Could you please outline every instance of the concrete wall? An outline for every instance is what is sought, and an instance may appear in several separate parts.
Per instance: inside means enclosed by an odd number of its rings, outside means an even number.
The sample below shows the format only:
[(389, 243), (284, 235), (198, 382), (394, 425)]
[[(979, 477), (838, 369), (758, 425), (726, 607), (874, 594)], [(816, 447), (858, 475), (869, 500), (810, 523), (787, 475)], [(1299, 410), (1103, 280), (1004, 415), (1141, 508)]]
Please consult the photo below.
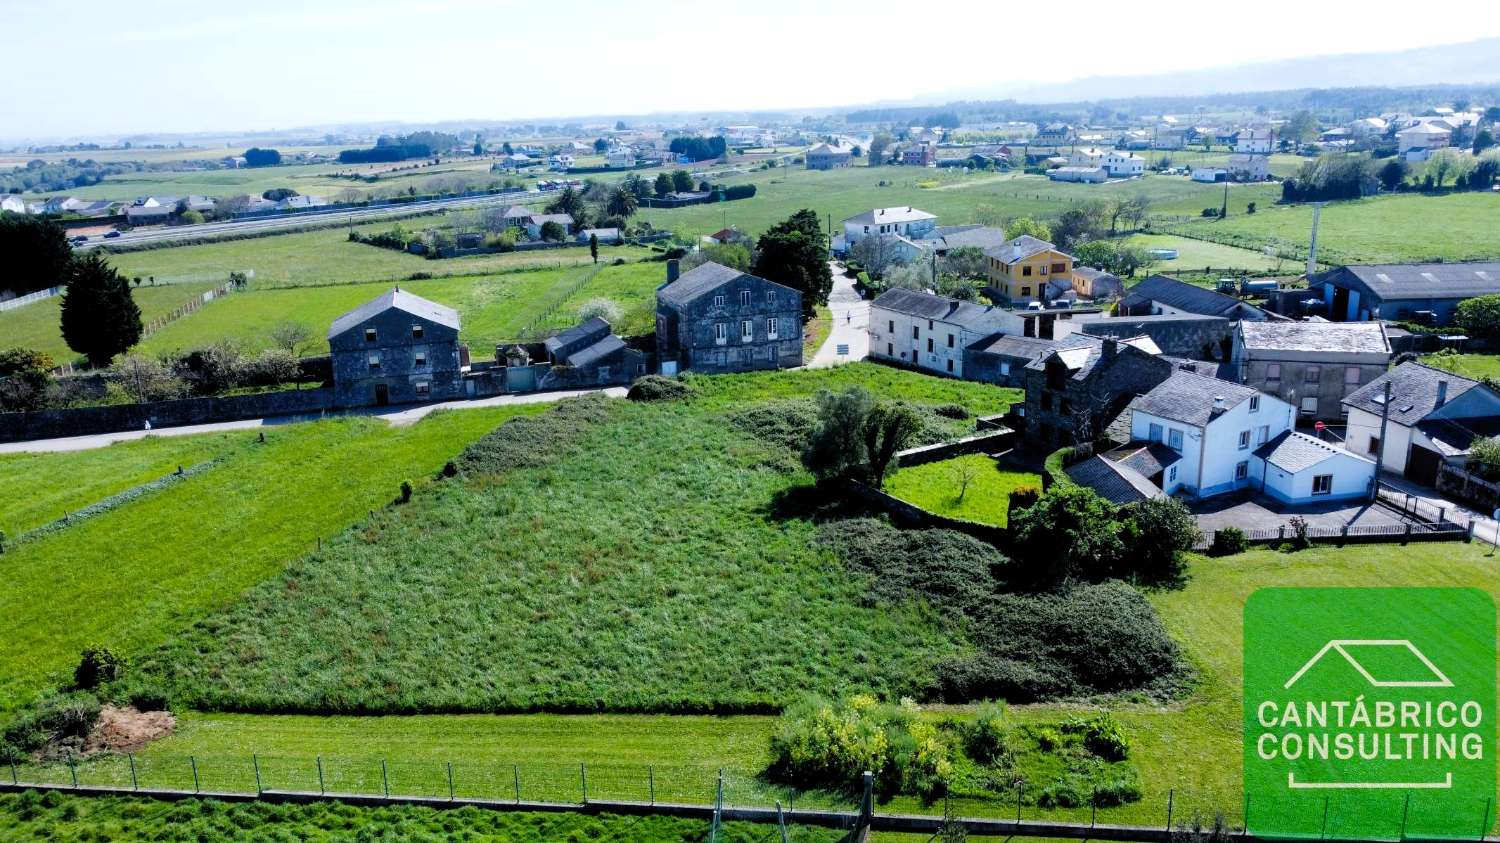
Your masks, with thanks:
[[(1247, 350), (1239, 368), (1241, 382), (1268, 395), (1274, 396), (1296, 407), (1303, 418), (1330, 422), (1343, 420), (1342, 400), (1365, 384), (1386, 373), (1386, 363), (1346, 362), (1331, 354), (1316, 360), (1275, 359), (1257, 356), (1253, 350)], [(1302, 402), (1315, 397), (1316, 402), (1311, 413), (1302, 413)], [(1358, 380), (1346, 382), (1347, 370), (1352, 370)], [(1274, 380), (1269, 376), (1274, 372), (1278, 375)]]
[(0, 441), (17, 441), (86, 435), (143, 429), (148, 419), (154, 428), (227, 421), (268, 416), (320, 412), (333, 406), (333, 389), (317, 388), (212, 398), (198, 398), (148, 403), (0, 414)]

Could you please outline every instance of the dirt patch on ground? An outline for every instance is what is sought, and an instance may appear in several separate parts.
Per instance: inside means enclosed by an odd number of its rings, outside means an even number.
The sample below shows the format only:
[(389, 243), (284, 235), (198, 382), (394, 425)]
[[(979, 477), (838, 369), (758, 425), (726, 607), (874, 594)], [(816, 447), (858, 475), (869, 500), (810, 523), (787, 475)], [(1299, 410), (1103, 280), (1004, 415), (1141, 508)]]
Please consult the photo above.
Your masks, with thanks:
[(133, 707), (120, 708), (106, 704), (101, 711), (97, 723), (85, 742), (84, 752), (89, 754), (100, 751), (130, 752), (141, 748), (153, 741), (171, 735), (175, 728), (175, 717), (170, 711), (154, 711), (142, 712)]

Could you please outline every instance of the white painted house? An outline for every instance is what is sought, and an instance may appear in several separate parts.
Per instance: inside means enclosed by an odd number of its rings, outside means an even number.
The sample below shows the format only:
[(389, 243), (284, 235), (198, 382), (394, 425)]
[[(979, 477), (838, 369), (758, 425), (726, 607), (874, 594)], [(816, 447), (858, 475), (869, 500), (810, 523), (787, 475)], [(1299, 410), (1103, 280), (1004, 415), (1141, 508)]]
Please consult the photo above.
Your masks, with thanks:
[(980, 305), (914, 290), (889, 289), (871, 303), (869, 327), (870, 357), (918, 367), (930, 371), (962, 378), (965, 348), (997, 333), (1023, 335), (1025, 331), (1024, 319), (1014, 312), (997, 307)]
[(899, 235), (912, 240), (919, 240), (936, 226), (936, 215), (909, 206), (873, 209), (843, 221), (845, 248), (852, 247), (861, 240), (872, 235)]
[(1453, 131), (1444, 124), (1422, 122), (1396, 132), (1398, 153), (1409, 162), (1419, 162), (1427, 160), (1434, 151), (1450, 146)]
[(1400, 473), (1418, 483), (1433, 485), (1442, 462), (1463, 466), (1474, 443), (1483, 438), (1500, 434), (1500, 395), (1483, 383), (1414, 362), (1401, 364), (1347, 397), (1343, 403), (1349, 414), (1345, 441), (1353, 451), (1373, 457), (1382, 453), (1382, 470)]
[(635, 167), (637, 163), (635, 152), (631, 148), (622, 146), (612, 148), (607, 152), (606, 159), (607, 167), (613, 169), (627, 169)]
[(1288, 429), (1255, 450), (1252, 455), (1252, 484), (1254, 488), (1285, 503), (1297, 504), (1328, 500), (1342, 500), (1366, 498), (1370, 496), (1375, 473), (1375, 461), (1304, 433)]
[(1273, 151), (1276, 143), (1276, 136), (1274, 130), (1267, 128), (1252, 128), (1244, 129), (1237, 133), (1235, 140), (1234, 152), (1244, 154), (1268, 154)]

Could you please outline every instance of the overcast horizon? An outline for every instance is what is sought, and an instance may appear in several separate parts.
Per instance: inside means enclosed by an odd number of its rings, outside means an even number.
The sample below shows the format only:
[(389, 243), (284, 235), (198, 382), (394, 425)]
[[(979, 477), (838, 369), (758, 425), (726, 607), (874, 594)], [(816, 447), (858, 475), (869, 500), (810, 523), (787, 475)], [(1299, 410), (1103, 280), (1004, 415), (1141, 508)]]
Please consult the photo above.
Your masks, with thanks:
[(1369, 14), (1367, 4), (1338, 2), (1297, 9), (1298, 19), (1279, 30), (1258, 27), (1256, 34), (1215, 34), (1216, 22), (1242, 19), (1240, 12), (1169, 0), (1118, 22), (1120, 5), (1092, 1), (1067, 4), (1070, 19), (1100, 19), (1109, 25), (1069, 28), (1065, 40), (1026, 37), (1026, 26), (1049, 26), (972, 0), (955, 0), (939, 15), (912, 17), (891, 0), (823, 3), (814, 10), (783, 0), (718, 11), (675, 0), (650, 5), (650, 13), (587, 1), (559, 11), (506, 2), (438, 0), (417, 11), (394, 0), (329, 0), (312, 8), (286, 0), (266, 0), (256, 6), (214, 9), (181, 0), (144, 0), (129, 7), (84, 0), (63, 7), (3, 2), (7, 46), (20, 67), (46, 68), (45, 73), (0, 92), (1, 133), (12, 142), (144, 134), (247, 133), (339, 124), (513, 121), (599, 115), (811, 109), (943, 97), (945, 91), (1005, 90), (1093, 77), (1201, 71), (1206, 53), (1217, 66), (1436, 46), (1500, 35), (1500, 19), (1475, 0), (1445, 6), (1445, 20), (1462, 22), (1457, 31), (1392, 25), (1389, 16)]

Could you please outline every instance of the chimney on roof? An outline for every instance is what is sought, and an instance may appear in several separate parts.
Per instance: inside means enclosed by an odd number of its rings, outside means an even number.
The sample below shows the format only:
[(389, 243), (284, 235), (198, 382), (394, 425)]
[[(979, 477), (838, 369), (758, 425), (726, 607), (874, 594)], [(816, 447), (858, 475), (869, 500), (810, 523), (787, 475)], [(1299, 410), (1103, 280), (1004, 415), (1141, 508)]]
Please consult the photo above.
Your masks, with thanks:
[(1437, 394), (1436, 403), (1434, 409), (1442, 407), (1446, 402), (1448, 384), (1446, 380), (1439, 380), (1437, 384)]
[(1105, 338), (1102, 343), (1101, 360), (1108, 361), (1113, 359), (1118, 354), (1118, 341), (1114, 338)]
[(680, 265), (679, 260), (674, 258), (667, 261), (666, 266), (667, 284), (675, 282), (678, 278), (680, 273)]
[(1215, 395), (1213, 401), (1212, 410), (1212, 414), (1216, 416), (1226, 411), (1226, 400), (1224, 396), (1220, 395)]

